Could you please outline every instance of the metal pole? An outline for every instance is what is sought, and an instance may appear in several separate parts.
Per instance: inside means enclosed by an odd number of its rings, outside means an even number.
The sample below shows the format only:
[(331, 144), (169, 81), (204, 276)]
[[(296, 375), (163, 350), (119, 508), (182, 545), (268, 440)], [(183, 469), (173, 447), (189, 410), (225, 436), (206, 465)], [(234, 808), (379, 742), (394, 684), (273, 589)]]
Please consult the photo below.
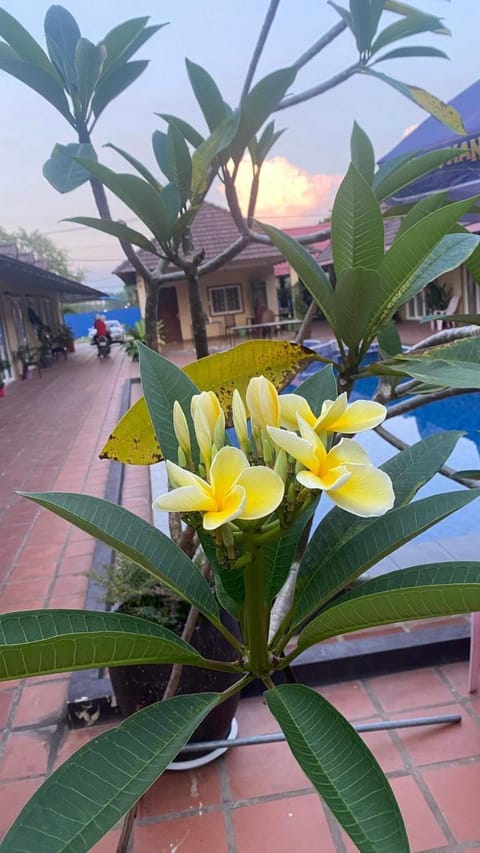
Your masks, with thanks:
[[(422, 726), (451, 724), (461, 722), (461, 715), (457, 714), (449, 714), (451, 715), (429, 716), (400, 720), (384, 721), (353, 725), (354, 729), (360, 733), (385, 730), (396, 728), (406, 728)], [(180, 754), (195, 752), (202, 750), (210, 750), (260, 744), (280, 742), (286, 741), (283, 733), (279, 732), (255, 736), (199, 742), (186, 744)]]

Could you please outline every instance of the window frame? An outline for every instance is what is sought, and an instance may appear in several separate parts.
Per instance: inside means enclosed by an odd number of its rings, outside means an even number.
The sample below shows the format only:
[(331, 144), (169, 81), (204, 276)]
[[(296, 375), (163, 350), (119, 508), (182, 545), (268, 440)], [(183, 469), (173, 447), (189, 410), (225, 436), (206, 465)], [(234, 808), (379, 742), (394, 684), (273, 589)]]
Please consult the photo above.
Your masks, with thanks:
[[(233, 282), (219, 285), (212, 285), (207, 288), (208, 296), (209, 312), (212, 317), (218, 317), (235, 314), (240, 314), (244, 313), (243, 298), (243, 288), (241, 282)], [(238, 300), (239, 308), (233, 309), (227, 307), (227, 301), (224, 297), (225, 309), (220, 311), (215, 311), (213, 303), (213, 292), (224, 291), (232, 288), (236, 288), (238, 295)]]

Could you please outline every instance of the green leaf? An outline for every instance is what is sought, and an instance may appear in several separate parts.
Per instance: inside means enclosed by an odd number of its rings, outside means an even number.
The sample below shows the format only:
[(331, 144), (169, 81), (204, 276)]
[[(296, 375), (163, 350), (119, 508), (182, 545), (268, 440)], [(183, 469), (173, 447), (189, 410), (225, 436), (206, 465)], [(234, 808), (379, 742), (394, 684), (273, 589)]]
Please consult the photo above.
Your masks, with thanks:
[(156, 246), (139, 232), (127, 226), (122, 222), (104, 220), (88, 217), (72, 217), (62, 221), (74, 222), (94, 229), (113, 236), (119, 240), (125, 242), (135, 245), (153, 254), (158, 254), (158, 250)]
[(168, 161), (169, 175), (172, 182), (178, 189), (181, 205), (184, 206), (190, 197), (192, 180), (192, 163), (189, 151), (184, 138), (182, 134), (174, 124), (170, 124), (168, 130), (166, 144), (166, 156)]
[(232, 144), (232, 157), (236, 163), (240, 161), (249, 142), (276, 108), (295, 79), (296, 75), (296, 68), (288, 67), (271, 73), (257, 83), (246, 96), (241, 105), (239, 126), (234, 140)]
[(17, 54), (7, 45), (0, 42), (0, 69), (19, 80), (38, 93), (61, 113), (74, 128), (75, 123), (70, 111), (67, 99), (62, 85), (52, 76), (50, 72), (32, 63), (19, 59)]
[(402, 351), (402, 345), (399, 333), (394, 320), (392, 318), (383, 328), (378, 331), (377, 338), (379, 346), (383, 354), (389, 356), (393, 356)]
[(381, 166), (374, 177), (373, 188), (379, 203), (385, 201), (397, 192), (430, 172), (434, 169), (442, 165), (453, 157), (458, 155), (457, 149), (449, 148), (433, 151), (422, 155), (408, 154), (387, 162)]
[(80, 157), (95, 161), (97, 157), (95, 150), (91, 144), (87, 143), (82, 144), (74, 143), (63, 145), (58, 143), (54, 146), (49, 160), (45, 162), (42, 172), (44, 176), (53, 187), (60, 193), (67, 193), (77, 188), (90, 179), (91, 175), (75, 158)]
[(294, 239), (280, 230), (265, 224), (259, 223), (260, 228), (264, 231), (297, 273), (301, 281), (314, 298), (328, 323), (335, 329), (336, 319), (335, 321), (334, 295), (332, 286), (325, 272), (314, 260), (309, 251)]
[(401, 20), (393, 23), (385, 28), (378, 36), (371, 46), (371, 53), (375, 54), (381, 49), (396, 41), (425, 32), (433, 32), (437, 31), (439, 27), (443, 27), (442, 21), (438, 17), (420, 12), (405, 17)]
[(144, 394), (149, 414), (158, 440), (165, 458), (178, 463), (178, 445), (173, 426), (173, 402), (178, 401), (184, 412), (189, 424), (191, 435), (194, 435), (193, 426), (190, 414), (190, 404), (192, 396), (199, 393), (197, 386), (189, 379), (185, 373), (174, 365), (167, 359), (154, 352), (142, 344), (139, 344), (140, 368)]
[(338, 394), (335, 374), (331, 365), (327, 365), (302, 382), (294, 392), (302, 396), (309, 404), (314, 413), (320, 413), (324, 400), (335, 400)]
[(25, 806), (3, 841), (1, 853), (18, 853), (22, 850), (40, 853), (64, 853), (68, 850), (85, 853), (135, 804), (172, 761), (205, 717), (219, 702), (220, 694), (203, 693), (194, 695), (181, 695), (145, 708), (122, 722), (118, 728), (105, 732), (86, 744), (53, 773)]
[(366, 4), (365, 0), (350, 0), (351, 28), (356, 40), (357, 49), (361, 55), (370, 50), (371, 43), (376, 33), (384, 5), (383, 0), (369, 0)]
[[(385, 11), (390, 11), (396, 14), (406, 16), (418, 14), (419, 9), (399, 0), (385, 0), (384, 5)], [(440, 25), (434, 32), (437, 34), (450, 35), (450, 31), (445, 27), (439, 18)]]
[(349, 29), (353, 32), (353, 21), (351, 13), (346, 9), (331, 0), (327, 0), (328, 4), (334, 8), (342, 19)]
[(164, 119), (169, 125), (173, 125), (178, 128), (178, 129), (186, 140), (195, 148), (202, 144), (205, 141), (203, 136), (198, 131), (185, 121), (177, 117), (170, 114), (160, 113), (155, 114)]
[(173, 632), (147, 620), (118, 613), (103, 613), (79, 610), (40, 610), (21, 613), (8, 613), (0, 616), (0, 681), (4, 680), (92, 668), (149, 663), (177, 663), (201, 666), (204, 660), (200, 654)]
[(55, 80), (57, 84), (61, 83), (58, 73), (41, 47), (25, 28), (11, 15), (4, 9), (0, 9), (0, 35), (14, 51), (19, 58), (49, 74)]
[(467, 235), (449, 235), (447, 242), (441, 242), (455, 222), (470, 209), (473, 199), (450, 204), (425, 216), (411, 228), (395, 240), (379, 265), (377, 270), (382, 280), (382, 286), (376, 299), (368, 333), (372, 337), (379, 327), (383, 325), (404, 301), (407, 301), (423, 279), (425, 284), (429, 282), (428, 276), (435, 272), (435, 276), (458, 265), (458, 257), (468, 257), (475, 246), (464, 241)]
[(387, 779), (365, 743), (339, 712), (317, 692), (305, 686), (296, 684), (285, 684), (265, 692), (266, 702), (279, 723), (295, 758), (314, 786), (361, 853), (409, 853), (410, 849), (401, 814)]
[(419, 267), (416, 273), (412, 278), (410, 288), (399, 295), (397, 307), (412, 298), (418, 293), (422, 291), (425, 286), (447, 272), (459, 268), (469, 257), (479, 244), (479, 236), (472, 234), (449, 234), (443, 238)]
[[(420, 488), (434, 476), (449, 457), (462, 433), (451, 431), (434, 435), (407, 448), (394, 456), (381, 467), (390, 477), (394, 484), (395, 494), (395, 508), (403, 506), (410, 502)], [(320, 557), (328, 564), (334, 563), (337, 550), (343, 547), (372, 524), (372, 519), (355, 518), (349, 513), (335, 506), (322, 520), (313, 534), (301, 564), (301, 575), (307, 574), (311, 566), (315, 566)]]
[(376, 298), (381, 288), (381, 278), (374, 270), (358, 267), (354, 269), (344, 269), (337, 279), (334, 295), (335, 313), (337, 320), (336, 331), (349, 348), (356, 349), (359, 343), (366, 335)]
[(118, 67), (121, 63), (126, 63), (143, 44), (157, 32), (167, 24), (154, 25), (147, 28), (148, 17), (145, 16), (125, 21), (115, 27), (102, 39), (102, 44), (107, 48), (107, 57), (105, 62), (102, 76), (106, 76), (113, 67)]
[(72, 95), (76, 90), (78, 79), (75, 57), (76, 46), (81, 37), (81, 32), (75, 19), (69, 11), (60, 5), (53, 5), (47, 11), (44, 21), (44, 26), (47, 48), (51, 59), (57, 68), (68, 90)]
[(304, 628), (299, 637), (297, 650), (300, 651), (330, 637), (381, 625), (446, 615), (468, 613), (480, 610), (480, 562), (446, 562), (438, 564), (426, 564), (395, 571), (367, 581), (339, 598)]
[[(418, 358), (413, 358), (384, 362), (385, 369), (394, 374), (408, 376), (430, 387), (437, 388), (480, 389), (480, 377), (478, 368), (480, 357), (478, 342), (472, 341), (464, 361), (456, 358), (448, 359), (449, 353), (434, 355), (427, 359), (422, 356)], [(422, 391), (419, 387), (418, 392)]]
[(192, 157), (192, 188), (191, 195), (192, 203), (201, 202), (210, 185), (210, 169), (217, 156), (228, 150), (237, 131), (240, 115), (237, 111), (226, 117), (223, 121), (204, 142), (199, 145)]
[(123, 64), (109, 72), (109, 74), (101, 78), (96, 88), (92, 101), (92, 110), (97, 119), (108, 104), (124, 91), (127, 88), (140, 76), (149, 64), (147, 60), (138, 60)]
[(336, 196), (332, 212), (331, 227), (332, 251), (336, 275), (339, 276), (344, 270), (359, 267), (376, 269), (382, 260), (384, 253), (384, 234), (383, 221), (379, 205), (372, 190), (355, 166), (351, 164), (341, 184)]
[(220, 91), (217, 85), (211, 76), (205, 69), (191, 61), (187, 58), (185, 61), (188, 75), (191, 85), (208, 127), (211, 133), (226, 118), (226, 109), (224, 101)]
[(87, 39), (81, 37), (77, 43), (75, 54), (75, 59), (78, 78), (78, 93), (83, 109), (84, 115), (86, 115), (89, 103), (101, 74), (104, 61), (106, 57), (106, 48), (102, 45), (95, 46)]
[(161, 211), (165, 224), (165, 232), (169, 235), (168, 239), (171, 239), (180, 209), (181, 200), (178, 188), (175, 183), (169, 183), (163, 188), (160, 198), (160, 205)]
[(105, 543), (149, 572), (162, 583), (195, 606), (213, 622), (218, 625), (218, 608), (207, 583), (185, 553), (160, 531), (136, 515), (117, 505), (92, 496), (63, 493), (46, 492), (42, 493), (20, 493), (37, 504), (47, 509)]
[(99, 163), (78, 158), (78, 160), (92, 175), (98, 179), (135, 213), (161, 243), (167, 242), (171, 236), (171, 227), (164, 204), (162, 202), (162, 193), (157, 192), (151, 185), (137, 176), (125, 173), (116, 173)]
[(167, 134), (162, 131), (155, 130), (152, 135), (152, 147), (158, 165), (164, 175), (171, 181), (173, 177), (169, 170), (169, 165), (167, 153)]
[(276, 142), (284, 132), (284, 130), (275, 131), (275, 123), (273, 121), (267, 124), (259, 138), (258, 142), (254, 139), (251, 140), (251, 144), (255, 143), (255, 156), (251, 158), (256, 165), (261, 166), (270, 151)]
[(162, 191), (162, 186), (151, 172), (137, 159), (124, 150), (111, 143), (106, 143), (103, 147), (111, 148), (119, 154), (137, 170), (142, 176), (146, 180), (158, 191)]
[(410, 46), (396, 49), (388, 52), (369, 64), (374, 65), (389, 59), (409, 58), (428, 57), (432, 57), (449, 59), (448, 55), (442, 51), (435, 48), (424, 46)]
[(318, 550), (319, 538), (312, 537), (301, 564), (301, 575), (297, 586), (298, 594), (294, 612), (294, 622), (297, 626), (309, 615), (340, 592), (349, 584), (377, 562), (435, 524), (469, 503), (480, 495), (480, 489), (471, 489), (431, 496), (392, 510), (380, 518), (370, 519), (370, 523), (347, 542), (338, 545), (332, 558), (326, 559), (325, 555)]
[(438, 98), (425, 90), (413, 85), (404, 83), (368, 67), (363, 67), (362, 73), (375, 77), (398, 91), (407, 98), (415, 103), (458, 135), (466, 135), (466, 131), (461, 117), (455, 109)]
[(372, 186), (375, 168), (375, 157), (373, 147), (369, 138), (355, 120), (351, 137), (351, 158), (352, 162), (369, 186)]
[(447, 201), (447, 191), (434, 193), (421, 199), (417, 203), (413, 205), (403, 218), (395, 237), (397, 239), (417, 223), (421, 221), (428, 214), (442, 207)]

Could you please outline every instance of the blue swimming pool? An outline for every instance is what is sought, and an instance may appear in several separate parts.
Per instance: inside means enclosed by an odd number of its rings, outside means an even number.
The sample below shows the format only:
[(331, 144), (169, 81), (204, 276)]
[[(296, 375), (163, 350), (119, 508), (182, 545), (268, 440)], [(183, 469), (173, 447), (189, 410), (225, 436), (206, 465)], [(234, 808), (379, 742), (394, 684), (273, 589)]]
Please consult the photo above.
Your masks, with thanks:
[[(452, 469), (480, 469), (480, 393), (462, 395), (430, 403), (404, 415), (391, 418), (385, 425), (389, 431), (406, 443), (412, 444), (435, 433), (445, 430), (462, 430), (465, 434), (458, 442), (447, 463)], [(476, 503), (459, 511), (419, 536), (415, 541), (431, 541), (480, 534), (480, 508)], [(379, 465), (398, 452), (373, 432), (358, 435), (356, 439), (367, 449), (375, 464)], [(419, 498), (442, 492), (461, 489), (461, 485), (437, 474), (418, 494)], [(376, 377), (370, 377), (356, 383), (352, 399), (373, 397), (377, 383)], [(320, 344), (316, 341), (308, 340), (304, 344), (325, 355), (335, 357), (335, 344)], [(295, 386), (304, 378), (322, 367), (316, 363), (310, 366), (292, 385), (289, 390), (293, 391)], [(317, 521), (332, 507), (331, 502), (324, 496), (321, 501), (317, 516)], [(375, 360), (377, 353), (371, 352), (369, 360)]]

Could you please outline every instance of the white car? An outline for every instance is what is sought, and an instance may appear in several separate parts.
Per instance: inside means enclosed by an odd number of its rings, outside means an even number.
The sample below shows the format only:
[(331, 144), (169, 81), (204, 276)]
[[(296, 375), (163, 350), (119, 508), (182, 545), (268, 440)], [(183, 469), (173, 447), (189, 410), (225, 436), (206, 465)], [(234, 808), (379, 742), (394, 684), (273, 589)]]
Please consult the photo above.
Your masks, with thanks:
[[(112, 343), (118, 342), (119, 343), (123, 343), (125, 339), (125, 327), (117, 320), (106, 320), (106, 325), (111, 337)], [(93, 345), (94, 339), (96, 332), (95, 326), (93, 326), (88, 329), (88, 335)]]

